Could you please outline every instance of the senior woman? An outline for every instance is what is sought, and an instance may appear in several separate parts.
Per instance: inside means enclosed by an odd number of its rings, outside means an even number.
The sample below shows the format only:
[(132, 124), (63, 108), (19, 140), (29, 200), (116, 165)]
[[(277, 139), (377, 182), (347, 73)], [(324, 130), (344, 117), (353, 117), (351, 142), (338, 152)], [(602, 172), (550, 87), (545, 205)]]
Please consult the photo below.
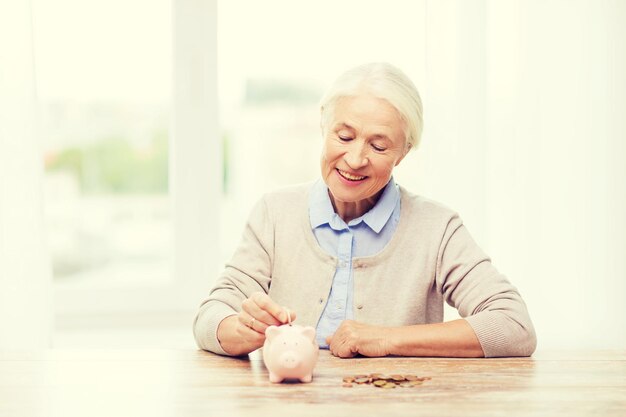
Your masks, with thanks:
[[(392, 171), (419, 142), (422, 128), (422, 104), (415, 86), (400, 70), (384, 62), (360, 66), (342, 75), (331, 87), (321, 101), (321, 126), (324, 142), (321, 157), (321, 179), (311, 184), (301, 185), (266, 194), (252, 211), (239, 246), (196, 316), (193, 332), (199, 347), (219, 354), (234, 355), (246, 354), (264, 345), (266, 327), (286, 323), (290, 318), (298, 323), (316, 327), (318, 344), (340, 357), (389, 355), (469, 357), (530, 356), (536, 347), (536, 336), (525, 305), (517, 290), (494, 267), (487, 256), (472, 239), (457, 213), (440, 204), (411, 193), (394, 182)], [(458, 309), (462, 319), (443, 322), (443, 301)]]

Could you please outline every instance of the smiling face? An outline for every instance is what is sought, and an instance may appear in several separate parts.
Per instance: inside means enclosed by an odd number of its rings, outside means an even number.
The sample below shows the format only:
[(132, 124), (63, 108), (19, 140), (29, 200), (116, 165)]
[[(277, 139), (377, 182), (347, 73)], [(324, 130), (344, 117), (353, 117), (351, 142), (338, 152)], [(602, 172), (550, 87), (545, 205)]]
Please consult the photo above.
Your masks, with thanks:
[(408, 151), (405, 138), (405, 124), (397, 110), (385, 100), (368, 95), (355, 96), (339, 98), (335, 104), (333, 115), (327, 126), (323, 126), (325, 139), (321, 159), (321, 168), (322, 176), (330, 191), (331, 197), (340, 216), (344, 217), (340, 211), (339, 205), (348, 203), (357, 206), (357, 213), (352, 218), (362, 215), (374, 205), (381, 191), (389, 181), (394, 167), (399, 164)]

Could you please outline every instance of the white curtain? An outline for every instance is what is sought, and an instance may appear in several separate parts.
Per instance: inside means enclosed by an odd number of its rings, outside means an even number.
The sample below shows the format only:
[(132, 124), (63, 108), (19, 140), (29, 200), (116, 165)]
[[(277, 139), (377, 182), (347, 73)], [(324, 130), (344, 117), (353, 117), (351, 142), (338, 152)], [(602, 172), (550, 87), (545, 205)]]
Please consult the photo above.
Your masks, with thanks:
[[(485, 208), (491, 221), (489, 237), (493, 252), (520, 275), (540, 338), (545, 347), (626, 348), (626, 217), (626, 3), (622, 1), (562, 1), (489, 2), (488, 14), (499, 16), (489, 27), (494, 32), (488, 44), (490, 58), (486, 69), (491, 82), (487, 91), (489, 162), (488, 194), (492, 199)], [(509, 247), (508, 256), (501, 253), (500, 247)]]
[(30, 2), (26, 0), (1, 0), (0, 5), (0, 349), (45, 348), (50, 346), (52, 322), (51, 295), (51, 274), (45, 245), (42, 203), (42, 166), (43, 160), (37, 130), (37, 113), (34, 76), (33, 49)]
[(399, 168), (419, 191), (458, 210), (478, 242), (490, 254), (496, 266), (511, 278), (525, 299), (538, 332), (539, 348), (626, 348), (626, 184), (626, 1), (561, 0), (545, 1), (498, 0), (449, 1), (426, 1), (426, 29), (425, 136), (412, 167), (406, 159)]

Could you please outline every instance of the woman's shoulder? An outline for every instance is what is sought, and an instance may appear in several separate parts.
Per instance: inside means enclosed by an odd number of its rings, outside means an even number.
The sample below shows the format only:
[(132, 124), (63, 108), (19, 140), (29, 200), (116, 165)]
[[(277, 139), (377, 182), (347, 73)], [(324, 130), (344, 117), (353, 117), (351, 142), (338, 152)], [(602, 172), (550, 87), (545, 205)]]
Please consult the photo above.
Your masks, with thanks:
[(263, 201), (271, 208), (276, 209), (287, 209), (296, 205), (307, 204), (309, 192), (314, 183), (314, 181), (287, 186), (280, 187), (271, 191), (264, 193), (261, 199)]
[(419, 218), (443, 221), (448, 221), (459, 216), (457, 212), (445, 204), (435, 200), (413, 193), (400, 185), (401, 201), (402, 206), (408, 208), (408, 212), (419, 214)]

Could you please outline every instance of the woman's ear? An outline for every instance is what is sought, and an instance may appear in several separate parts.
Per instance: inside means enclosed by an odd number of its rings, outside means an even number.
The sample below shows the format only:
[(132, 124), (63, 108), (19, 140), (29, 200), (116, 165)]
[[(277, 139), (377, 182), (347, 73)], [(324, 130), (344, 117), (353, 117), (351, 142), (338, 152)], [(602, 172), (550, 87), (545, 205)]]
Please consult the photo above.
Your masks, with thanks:
[(405, 146), (405, 147), (403, 155), (401, 156), (395, 164), (394, 166), (398, 166), (400, 163), (409, 152), (411, 150), (412, 146), (410, 143)]

